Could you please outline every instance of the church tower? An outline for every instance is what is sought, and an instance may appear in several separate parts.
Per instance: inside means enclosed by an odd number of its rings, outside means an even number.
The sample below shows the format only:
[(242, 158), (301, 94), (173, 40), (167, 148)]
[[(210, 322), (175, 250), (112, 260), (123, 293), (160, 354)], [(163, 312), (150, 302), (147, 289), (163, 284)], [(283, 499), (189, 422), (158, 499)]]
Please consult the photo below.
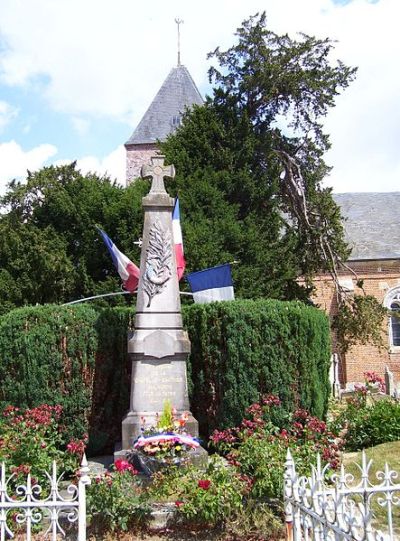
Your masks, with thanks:
[(149, 107), (130, 138), (125, 144), (126, 152), (126, 178), (127, 186), (133, 180), (139, 177), (142, 165), (149, 163), (151, 157), (157, 152), (157, 141), (165, 141), (168, 135), (174, 132), (181, 122), (182, 115), (186, 109), (194, 105), (203, 105), (203, 100), (187, 68), (180, 64), (180, 56), (178, 52), (178, 65), (171, 70)]

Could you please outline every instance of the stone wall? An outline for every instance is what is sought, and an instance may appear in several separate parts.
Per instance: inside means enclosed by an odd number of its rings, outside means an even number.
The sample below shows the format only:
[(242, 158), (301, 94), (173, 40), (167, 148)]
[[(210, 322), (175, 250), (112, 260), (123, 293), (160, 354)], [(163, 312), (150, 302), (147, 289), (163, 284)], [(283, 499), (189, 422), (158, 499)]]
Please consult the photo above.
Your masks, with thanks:
[(150, 143), (149, 144), (125, 145), (126, 151), (126, 185), (129, 185), (132, 181), (141, 176), (141, 167), (145, 164), (150, 164), (151, 157), (160, 154), (156, 143)]
[[(342, 385), (364, 381), (363, 373), (368, 370), (373, 370), (383, 377), (386, 365), (393, 372), (396, 386), (400, 383), (400, 348), (390, 348), (388, 332), (389, 320), (385, 325), (385, 348), (379, 349), (371, 345), (358, 345), (350, 349), (345, 356), (340, 354), (339, 375)], [(366, 261), (350, 262), (351, 267), (356, 271), (358, 279), (363, 280), (365, 293), (374, 296), (383, 304), (386, 295), (389, 290), (400, 285), (400, 262), (396, 260), (383, 261)], [(323, 309), (332, 318), (337, 312), (337, 306), (335, 292), (332, 280), (329, 275), (320, 275), (314, 280), (315, 290), (313, 301)], [(355, 293), (363, 293), (356, 286), (356, 278), (349, 273), (341, 275), (340, 279), (353, 281)], [(333, 351), (337, 352), (333, 335)]]

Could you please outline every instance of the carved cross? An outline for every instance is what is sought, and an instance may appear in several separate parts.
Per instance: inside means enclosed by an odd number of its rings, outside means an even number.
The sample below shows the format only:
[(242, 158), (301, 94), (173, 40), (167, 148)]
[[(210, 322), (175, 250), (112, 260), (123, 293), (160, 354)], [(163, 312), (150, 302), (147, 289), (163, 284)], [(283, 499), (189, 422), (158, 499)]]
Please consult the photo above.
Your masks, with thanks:
[(175, 170), (174, 165), (164, 166), (164, 156), (155, 156), (151, 158), (151, 165), (143, 165), (141, 170), (141, 174), (142, 178), (152, 177), (152, 183), (150, 193), (166, 193), (164, 182), (164, 177), (175, 178)]

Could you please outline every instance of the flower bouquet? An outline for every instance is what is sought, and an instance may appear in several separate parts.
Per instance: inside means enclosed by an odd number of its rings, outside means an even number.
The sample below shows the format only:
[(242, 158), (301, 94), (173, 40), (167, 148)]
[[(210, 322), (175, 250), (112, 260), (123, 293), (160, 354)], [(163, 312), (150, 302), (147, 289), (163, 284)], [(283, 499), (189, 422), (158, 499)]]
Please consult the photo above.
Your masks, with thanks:
[(188, 413), (184, 412), (178, 419), (176, 411), (172, 406), (170, 402), (166, 402), (162, 414), (156, 416), (156, 426), (146, 427), (146, 420), (142, 416), (142, 422), (141, 435), (134, 441), (133, 448), (127, 456), (136, 469), (138, 469), (147, 475), (149, 475), (167, 466), (174, 465), (180, 465), (185, 462), (185, 459), (190, 451), (199, 447), (200, 445), (196, 439), (186, 433), (185, 426), (188, 419)]

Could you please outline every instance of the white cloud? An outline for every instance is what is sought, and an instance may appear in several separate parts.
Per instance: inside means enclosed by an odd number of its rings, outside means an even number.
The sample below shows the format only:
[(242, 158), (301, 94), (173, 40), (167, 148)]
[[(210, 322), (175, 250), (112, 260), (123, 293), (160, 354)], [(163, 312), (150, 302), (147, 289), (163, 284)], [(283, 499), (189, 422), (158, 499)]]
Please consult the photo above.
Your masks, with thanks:
[[(122, 144), (103, 158), (98, 158), (94, 156), (85, 156), (77, 160), (77, 166), (83, 174), (91, 173), (95, 173), (100, 176), (105, 175), (109, 176), (113, 180), (117, 180), (120, 185), (125, 185), (125, 179), (126, 175), (125, 166), (125, 158), (126, 152), (124, 146)], [(53, 163), (56, 165), (63, 165), (71, 162), (73, 160), (58, 160)]]
[(6, 184), (13, 179), (22, 179), (26, 177), (27, 170), (34, 171), (40, 169), (52, 157), (57, 153), (57, 149), (54, 145), (48, 144), (43, 144), (25, 152), (14, 140), (4, 143), (0, 143), (0, 193), (4, 192)]
[(0, 100), (0, 131), (2, 131), (8, 123), (9, 124), (18, 114), (18, 109), (14, 107), (5, 101)]
[[(5, 192), (6, 185), (11, 179), (23, 180), (26, 178), (27, 170), (35, 171), (49, 164), (49, 160), (57, 155), (57, 149), (54, 145), (48, 144), (43, 144), (25, 152), (14, 140), (6, 143), (0, 143), (0, 195)], [(100, 159), (94, 156), (85, 156), (77, 160), (77, 167), (85, 174), (91, 172), (100, 175), (107, 175), (113, 180), (117, 180), (119, 184), (125, 185), (125, 149), (122, 144), (109, 154)], [(63, 165), (71, 162), (73, 160), (52, 160), (53, 165)]]
[(126, 171), (125, 168), (125, 160), (126, 152), (124, 146), (120, 145), (108, 155), (101, 159), (93, 156), (88, 156), (78, 159), (77, 164), (79, 169), (85, 174), (89, 172), (94, 172), (100, 175), (108, 175), (112, 180), (116, 180), (121, 184), (125, 184)]
[[(130, 0), (57, 0), (1, 0), (0, 5), (0, 35), (3, 47), (0, 57), (0, 80), (7, 84), (25, 87), (41, 85), (43, 96), (54, 110), (70, 114), (73, 127), (79, 133), (91, 134), (86, 118), (102, 116), (132, 122), (132, 128), (140, 119), (176, 59), (176, 32), (174, 19), (177, 15), (185, 21), (182, 27), (182, 61), (189, 69), (193, 77), (203, 91), (207, 88), (207, 67), (206, 53), (219, 45), (224, 49), (232, 44), (234, 31), (244, 19), (258, 11), (266, 10), (270, 28), (280, 33), (302, 31), (322, 37), (329, 36), (339, 40), (334, 54), (350, 65), (359, 66), (358, 80), (337, 100), (337, 107), (327, 117), (327, 131), (332, 134), (333, 149), (327, 158), (335, 168), (330, 180), (336, 190), (396, 190), (400, 165), (400, 155), (397, 149), (400, 133), (400, 110), (398, 106), (400, 91), (400, 72), (396, 69), (400, 52), (398, 29), (400, 6), (399, 0), (383, 0), (373, 3), (367, 0), (354, 0), (345, 5), (334, 4), (333, 0), (246, 0), (204, 0), (200, 4), (183, 0), (155, 1), (139, 4)], [(82, 163), (95, 163), (102, 169), (106, 159), (85, 157)], [(121, 151), (112, 159), (120, 159), (118, 178), (125, 166), (125, 158)]]
[(174, 17), (178, 16), (185, 21), (181, 28), (182, 62), (188, 66), (193, 76), (200, 86), (207, 87), (208, 52), (219, 46), (231, 46), (233, 33), (243, 19), (266, 8), (273, 27), (286, 26), (285, 30), (302, 29), (304, 21), (320, 18), (321, 9), (331, 6), (331, 0), (309, 0), (305, 3), (297, 0), (281, 0), (278, 5), (271, 0), (249, 0), (245, 3), (240, 0), (205, 1), (200, 4), (179, 0), (149, 2), (140, 6), (130, 0), (117, 0), (111, 4), (108, 0), (58, 0), (24, 0), (24, 18), (20, 17), (21, 2), (3, 0), (0, 4), (0, 31), (6, 45), (0, 60), (0, 74), (8, 85), (25, 85), (41, 76), (45, 77), (44, 92), (52, 108), (75, 115), (83, 114), (106, 115), (121, 118), (133, 118), (137, 122), (176, 60), (176, 28)]

